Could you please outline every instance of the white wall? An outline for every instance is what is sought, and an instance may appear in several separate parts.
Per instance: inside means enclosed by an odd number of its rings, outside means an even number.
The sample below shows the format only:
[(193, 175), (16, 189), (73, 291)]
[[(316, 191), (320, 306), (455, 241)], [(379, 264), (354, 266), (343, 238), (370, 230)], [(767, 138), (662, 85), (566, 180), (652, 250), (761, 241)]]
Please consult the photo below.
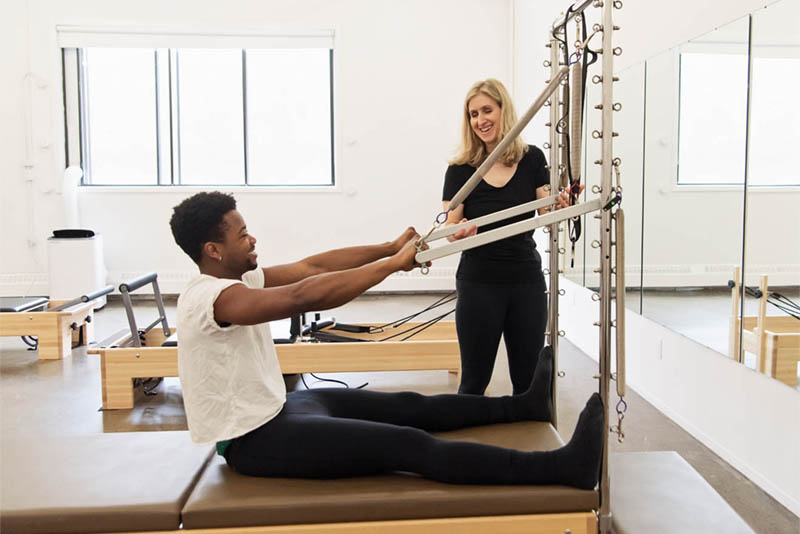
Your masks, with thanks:
[[(9, 54), (0, 67), (0, 77), (10, 88), (3, 92), (3, 135), (10, 139), (0, 147), (3, 198), (1, 247), (4, 251), (0, 273), (0, 295), (47, 294), (46, 236), (66, 223), (60, 187), (64, 163), (60, 52), (56, 42), (56, 24), (115, 26), (182, 27), (232, 30), (287, 25), (336, 29), (336, 173), (339, 184), (336, 191), (319, 193), (235, 191), (241, 209), (259, 243), (260, 259), (265, 263), (290, 261), (326, 248), (391, 240), (410, 224), (425, 232), (439, 211), (444, 169), (459, 139), (460, 113), (464, 93), (475, 80), (493, 76), (512, 86), (511, 2), (503, 0), (414, 0), (399, 2), (387, 0), (265, 0), (219, 2), (212, 0), (162, 2), (147, 0), (130, 4), (97, 0), (16, 0), (4, 20)], [(183, 189), (108, 190), (80, 190), (79, 201), (82, 225), (103, 234), (110, 283), (145, 271), (158, 271), (165, 292), (177, 292), (195, 267), (174, 243), (167, 227), (172, 207), (192, 191)], [(386, 289), (452, 288), (456, 257), (437, 262), (427, 279), (415, 274), (395, 277), (379, 287)], [(34, 134), (32, 195), (26, 197), (23, 136), (29, 126)], [(31, 75), (37, 84), (25, 92), (22, 80)], [(29, 107), (34, 111), (30, 121), (22, 113)]]

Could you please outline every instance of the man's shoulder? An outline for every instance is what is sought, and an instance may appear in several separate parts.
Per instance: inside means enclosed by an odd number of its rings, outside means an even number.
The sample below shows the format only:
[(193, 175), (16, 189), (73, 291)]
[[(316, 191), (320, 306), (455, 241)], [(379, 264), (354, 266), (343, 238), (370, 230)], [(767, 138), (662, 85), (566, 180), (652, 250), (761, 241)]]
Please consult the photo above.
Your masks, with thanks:
[(242, 283), (237, 280), (231, 280), (219, 278), (210, 275), (200, 274), (189, 281), (184, 289), (179, 296), (177, 305), (179, 309), (196, 304), (198, 301), (202, 301), (213, 295), (217, 295), (220, 291), (226, 287), (238, 283)]

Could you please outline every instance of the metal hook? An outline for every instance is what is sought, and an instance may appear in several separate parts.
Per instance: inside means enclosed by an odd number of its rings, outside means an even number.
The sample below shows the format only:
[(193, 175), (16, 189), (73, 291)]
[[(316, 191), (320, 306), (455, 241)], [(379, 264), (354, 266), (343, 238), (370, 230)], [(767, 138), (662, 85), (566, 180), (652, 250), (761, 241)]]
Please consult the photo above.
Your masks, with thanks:
[(601, 242), (600, 241), (595, 239), (591, 243), (591, 247), (595, 249), (599, 248), (601, 246)]
[(597, 139), (603, 138), (602, 137), (602, 133), (598, 130), (593, 130), (592, 134), (592, 138)]
[(620, 47), (615, 47), (613, 50), (613, 55), (616, 56), (621, 56), (622, 54), (622, 48)]
[(596, 194), (600, 194), (602, 192), (602, 188), (598, 185), (593, 185), (591, 189), (592, 193)]
[(621, 111), (622, 107), (622, 104), (618, 102), (613, 104), (612, 107), (613, 110), (618, 112)]
[(559, 330), (558, 332), (558, 336), (561, 337), (565, 337), (565, 331), (563, 330)]
[(543, 65), (545, 67), (549, 67), (551, 66), (551, 62), (548, 60), (544, 60)]
[(592, 293), (591, 300), (595, 302), (598, 302), (600, 299), (601, 298), (599, 294), (597, 293)]
[(558, 293), (560, 297), (561, 296), (565, 296), (566, 293), (564, 289), (559, 289)]
[(596, 74), (592, 78), (592, 82), (595, 84), (599, 84), (601, 81), (602, 83), (602, 76)]
[(623, 6), (623, 2), (620, 0), (614, 0), (613, 5), (613, 7), (619, 10), (620, 8), (621, 10)]

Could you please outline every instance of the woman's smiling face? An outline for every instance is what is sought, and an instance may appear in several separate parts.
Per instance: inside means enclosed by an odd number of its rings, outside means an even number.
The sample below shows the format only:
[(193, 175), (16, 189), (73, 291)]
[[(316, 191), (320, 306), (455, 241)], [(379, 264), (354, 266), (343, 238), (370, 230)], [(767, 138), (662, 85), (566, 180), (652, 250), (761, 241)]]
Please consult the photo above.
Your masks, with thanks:
[(490, 151), (498, 143), (501, 117), (501, 110), (498, 104), (490, 97), (481, 93), (469, 100), (467, 108), (470, 119), (470, 124), (472, 129), (475, 133), (485, 144)]

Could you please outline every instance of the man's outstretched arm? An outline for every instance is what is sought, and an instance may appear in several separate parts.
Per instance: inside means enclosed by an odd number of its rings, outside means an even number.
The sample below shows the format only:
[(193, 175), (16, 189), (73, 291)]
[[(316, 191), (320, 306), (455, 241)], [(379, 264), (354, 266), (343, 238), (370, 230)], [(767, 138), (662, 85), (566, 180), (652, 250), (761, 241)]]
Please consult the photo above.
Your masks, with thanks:
[(333, 250), (314, 255), (293, 263), (263, 268), (266, 288), (284, 286), (298, 282), (312, 276), (351, 269), (363, 266), (384, 258), (392, 256), (401, 250), (408, 241), (418, 236), (413, 228), (409, 228), (393, 241), (377, 245), (359, 246)]
[(417, 266), (415, 262), (416, 249), (412, 238), (395, 255), (359, 267), (310, 276), (298, 282), (284, 286), (259, 289), (251, 289), (242, 284), (236, 284), (222, 291), (214, 303), (215, 320), (221, 324), (228, 323), (232, 324), (249, 325), (282, 319), (310, 310), (325, 310), (340, 306), (350, 301), (391, 274), (400, 270), (409, 271)]

